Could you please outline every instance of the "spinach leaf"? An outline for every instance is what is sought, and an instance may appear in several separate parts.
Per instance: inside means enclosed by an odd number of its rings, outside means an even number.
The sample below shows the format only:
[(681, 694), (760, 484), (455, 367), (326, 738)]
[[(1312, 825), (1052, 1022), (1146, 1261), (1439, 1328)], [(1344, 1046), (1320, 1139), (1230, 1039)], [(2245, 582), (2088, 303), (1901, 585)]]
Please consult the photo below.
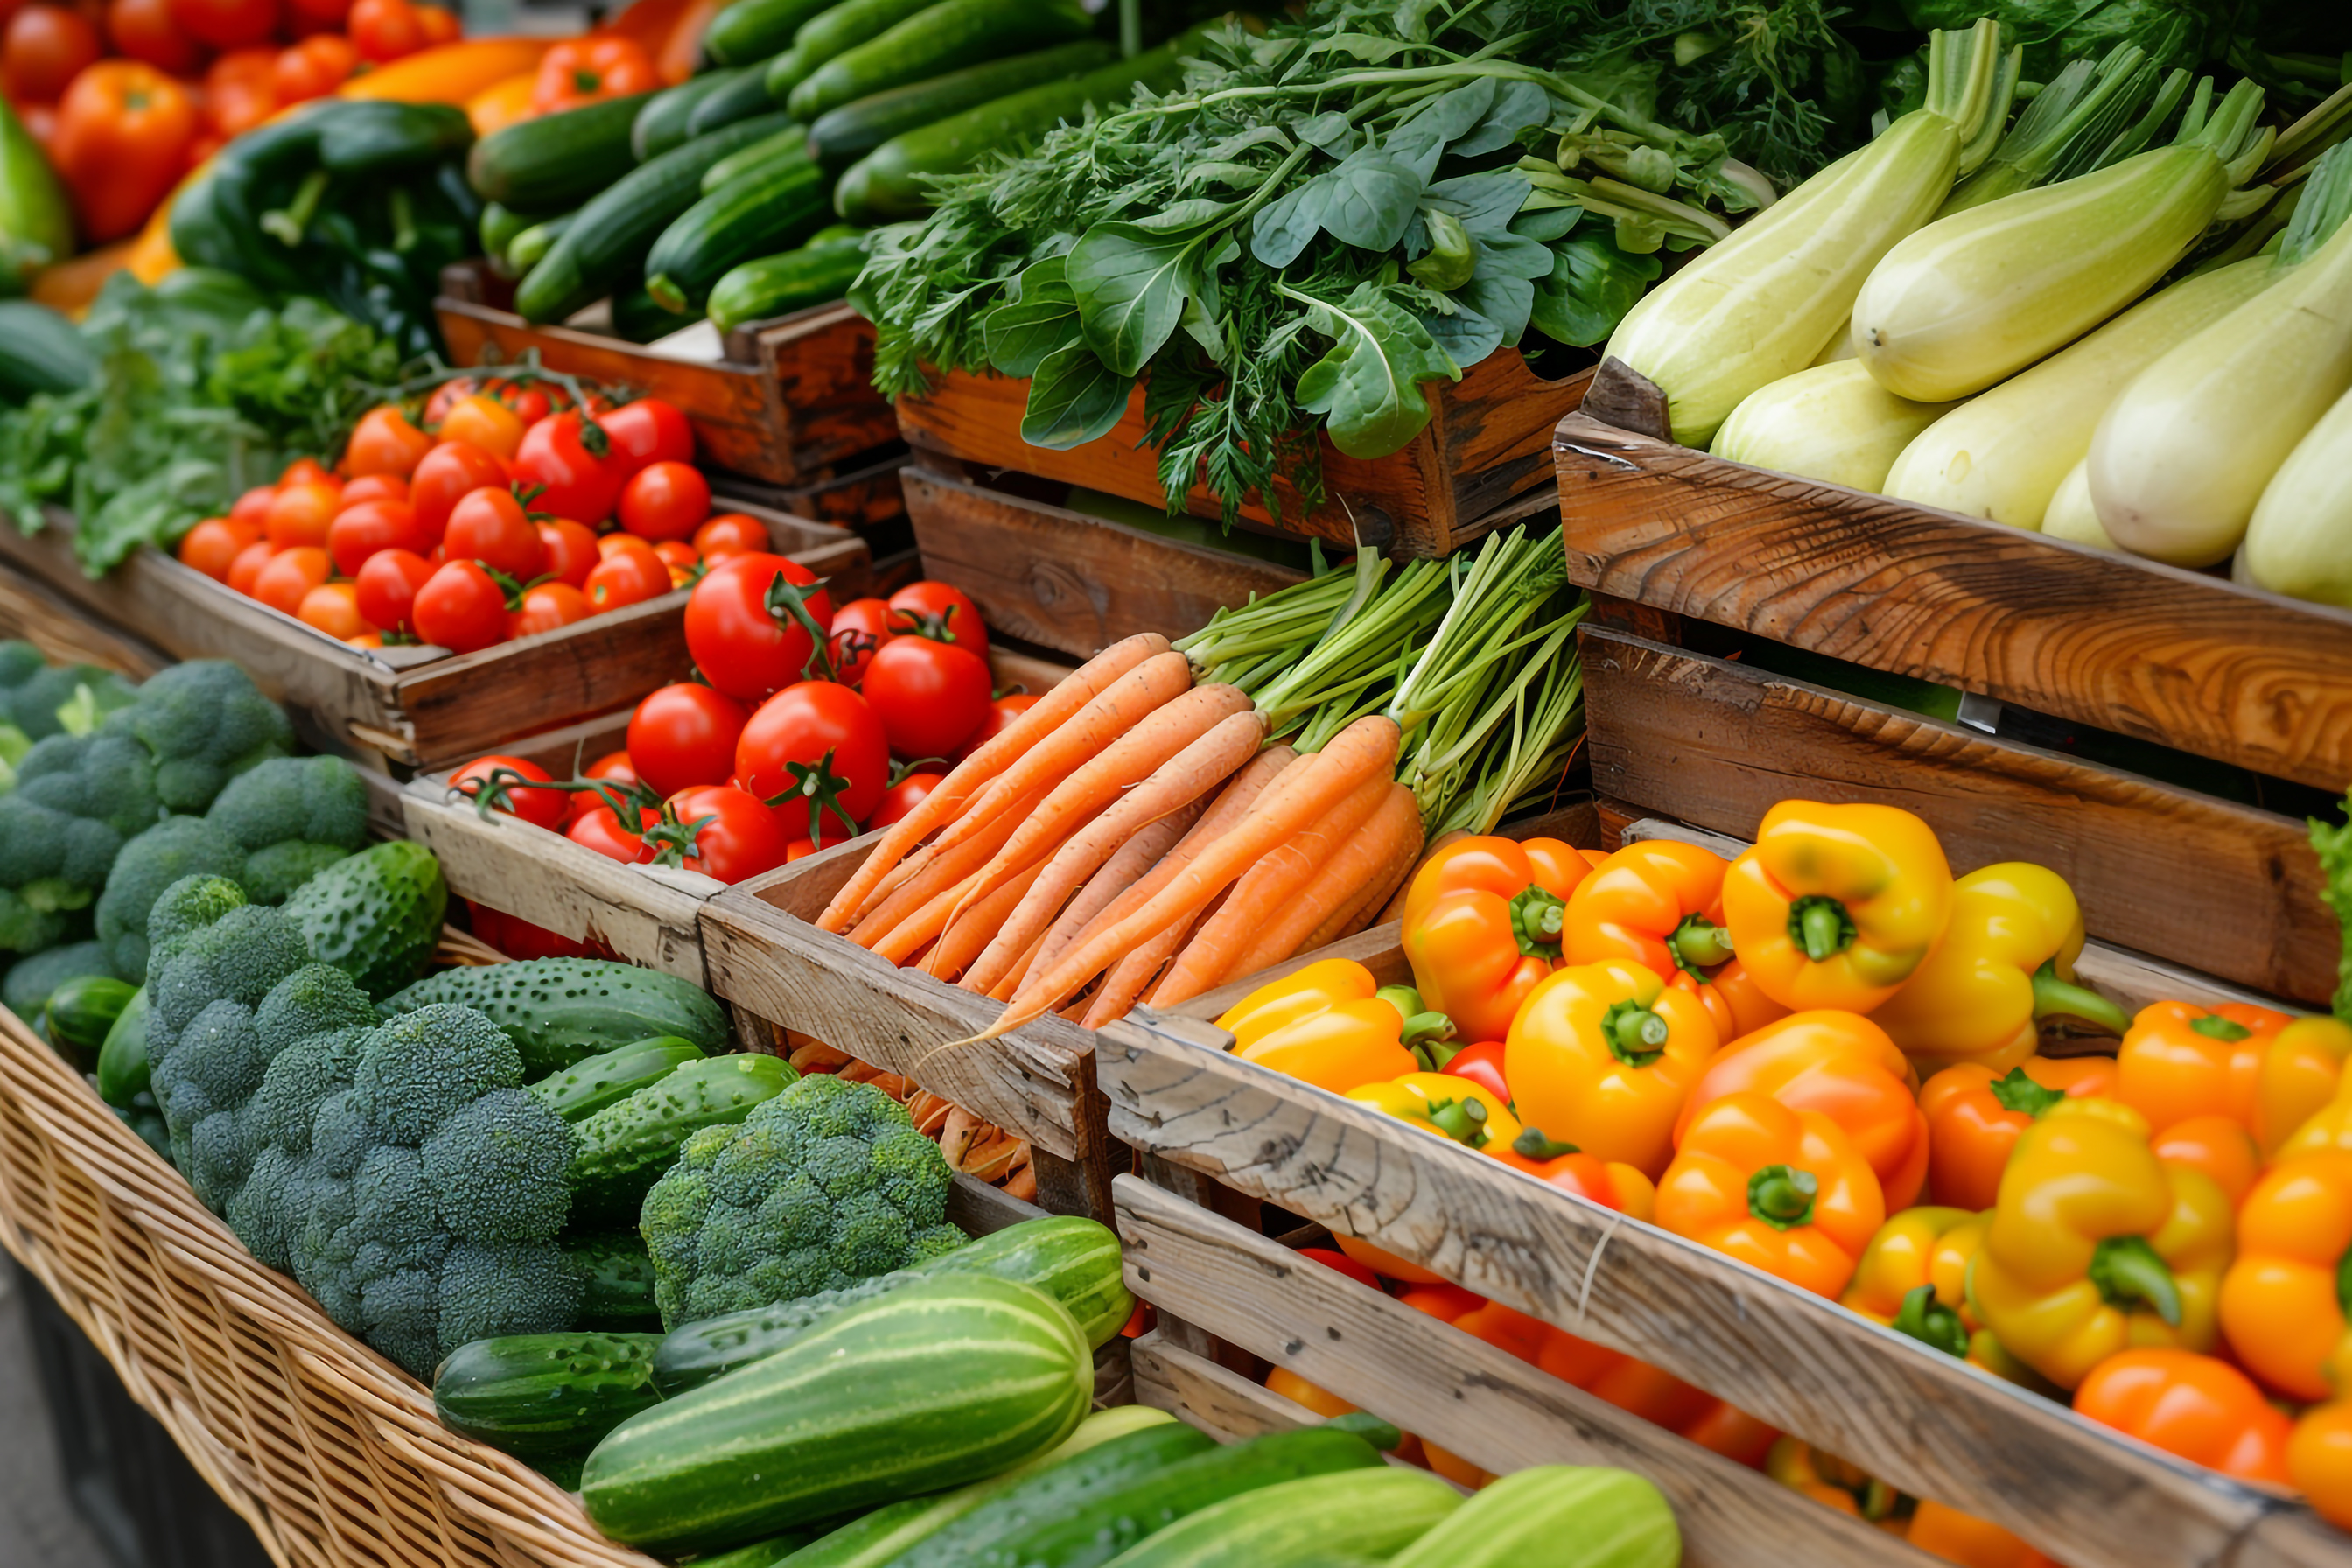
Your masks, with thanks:
[(1443, 143), (1452, 143), (1482, 122), (1491, 109), (1496, 95), (1496, 82), (1492, 77), (1479, 77), (1428, 100), (1405, 121), (1405, 128), (1423, 135), (1435, 135)]
[(1534, 188), (1525, 174), (1515, 169), (1506, 168), (1446, 179), (1429, 185), (1422, 199), (1424, 204), (1457, 218), (1472, 234), (1482, 236), (1506, 232)]
[(1394, 248), (1402, 237), (1423, 191), (1425, 178), (1385, 147), (1368, 147), (1351, 154), (1330, 173), (1335, 184), (1326, 200), (1321, 227), (1344, 243), (1377, 252)]
[(1450, 311), (1433, 310), (1425, 311), (1419, 318), (1435, 342), (1458, 364), (1465, 369), (1483, 362), (1500, 347), (1505, 340), (1501, 326), (1451, 295), (1446, 300), (1454, 308)]
[(1492, 106), (1479, 121), (1454, 142), (1448, 150), (1456, 157), (1474, 157), (1498, 151), (1515, 142), (1523, 131), (1546, 125), (1551, 110), (1550, 98), (1544, 89), (1530, 81), (1516, 80), (1499, 85)]
[(1582, 209), (1571, 204), (1554, 207), (1523, 210), (1509, 223), (1509, 232), (1548, 243), (1564, 237), (1575, 227), (1582, 214)]
[(1066, 276), (1077, 307), (1086, 342), (1110, 370), (1127, 378), (1135, 377), (1177, 327), (1186, 301), (1197, 289), (1197, 252), (1203, 236), (1195, 232), (1165, 232), (1129, 223), (1105, 223), (1089, 229), (1066, 256)]
[(1605, 237), (1596, 236), (1568, 240), (1554, 247), (1555, 264), (1549, 277), (1536, 283), (1532, 324), (1548, 337), (1572, 346), (1591, 347), (1605, 342), (1618, 323), (1664, 268), (1654, 257), (1630, 255), (1619, 249)]
[(1487, 233), (1473, 237), (1479, 252), (1478, 271), (1524, 279), (1538, 279), (1548, 276), (1553, 268), (1553, 255), (1542, 242), (1506, 231), (1499, 233)]
[(1108, 368), (1084, 342), (1074, 342), (1046, 355), (1035, 369), (1021, 428), (1022, 437), (1027, 444), (1051, 449), (1070, 449), (1108, 435), (1124, 415), (1134, 381)]
[(1525, 331), (1535, 299), (1536, 284), (1523, 278), (1496, 273), (1482, 266), (1472, 280), (1452, 295), (1457, 303), (1475, 310), (1495, 323), (1505, 344), (1517, 344)]
[(1335, 175), (1328, 172), (1304, 182), (1259, 210), (1253, 221), (1250, 253), (1260, 263), (1279, 269), (1294, 261), (1322, 229), (1323, 220), (1337, 183)]
[(1460, 370), (1417, 317), (1396, 301), (1381, 284), (1362, 282), (1340, 304), (1317, 300), (1318, 327), (1335, 338), (1334, 347), (1302, 374), (1296, 392), (1299, 408), (1326, 416), (1333, 445), (1345, 455), (1369, 460), (1386, 456), (1407, 446), (1427, 424), (1432, 413), (1418, 386), (1423, 380), (1459, 379)]
[(1318, 147), (1336, 158), (1343, 158), (1355, 149), (1355, 130), (1347, 115), (1338, 110), (1327, 110), (1295, 121), (1292, 128), (1301, 141)]
[(1045, 355), (1081, 339), (1076, 298), (1063, 274), (1064, 258), (1055, 258), (1033, 265), (1021, 275), (1019, 301), (998, 306), (985, 313), (982, 325), (989, 362), (1003, 375), (1017, 377), (1032, 376)]

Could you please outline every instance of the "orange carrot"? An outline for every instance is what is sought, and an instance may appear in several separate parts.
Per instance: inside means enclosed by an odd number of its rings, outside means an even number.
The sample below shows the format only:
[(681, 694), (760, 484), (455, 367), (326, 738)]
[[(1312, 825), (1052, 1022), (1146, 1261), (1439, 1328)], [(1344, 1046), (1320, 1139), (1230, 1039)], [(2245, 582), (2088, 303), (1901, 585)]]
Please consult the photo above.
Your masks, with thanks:
[(1024, 954), (987, 993), (994, 1000), (1008, 1001), (1045, 945), (1045, 933), (1041, 931)]
[(1409, 787), (1394, 785), (1362, 826), (1323, 867), (1302, 896), (1282, 906), (1241, 949), (1225, 977), (1239, 980), (1372, 923), (1363, 917), (1377, 911), (1395, 882), (1419, 856), (1422, 830), (1418, 805)]
[(1019, 815), (1008, 814), (984, 834), (944, 854), (928, 854), (921, 868), (849, 929), (848, 939), (863, 946), (874, 947), (896, 924), (949, 888), (958, 886), (975, 876), (1016, 827)]
[(1033, 975), (1025, 988), (1030, 999), (1014, 1003), (980, 1038), (996, 1038), (1057, 1005), (1118, 957), (1192, 915), (1259, 858), (1307, 824), (1367, 779), (1394, 767), (1402, 733), (1393, 720), (1370, 714), (1349, 724), (1322, 750), (1287, 769), (1261, 795), (1243, 821), (1206, 847), (1139, 910), (1066, 952), (1042, 978)]
[(895, 964), (906, 967), (919, 951), (930, 946), (944, 929), (951, 911), (969, 882), (945, 888), (878, 938), (872, 945), (873, 952)]
[(1101, 987), (1097, 991), (1082, 1019), (1085, 1027), (1097, 1028), (1126, 1016), (1161, 975), (1169, 960), (1177, 953), (1198, 928), (1199, 918), (1181, 920), (1113, 964)]
[(1018, 967), (1023, 973), (1042, 956), (1048, 962), (1095, 917), (1150, 870), (1185, 837), (1212, 803), (1206, 796), (1139, 828), (1084, 885), (1047, 929)]
[(1169, 651), (1168, 639), (1156, 634), (1139, 634), (1108, 647), (1061, 682), (1003, 731), (955, 767), (911, 813), (889, 827), (856, 874), (840, 889), (816, 922), (820, 929), (837, 933), (845, 930), (878, 884), (927, 835), (953, 817), (982, 785), (996, 777), (1116, 680), (1151, 658)]
[(982, 890), (977, 880), (961, 889), (958, 913), (952, 913), (931, 960), (930, 973), (953, 983), (988, 943), (989, 936), (1018, 903), (1045, 868), (1043, 861), (1015, 874), (992, 890)]

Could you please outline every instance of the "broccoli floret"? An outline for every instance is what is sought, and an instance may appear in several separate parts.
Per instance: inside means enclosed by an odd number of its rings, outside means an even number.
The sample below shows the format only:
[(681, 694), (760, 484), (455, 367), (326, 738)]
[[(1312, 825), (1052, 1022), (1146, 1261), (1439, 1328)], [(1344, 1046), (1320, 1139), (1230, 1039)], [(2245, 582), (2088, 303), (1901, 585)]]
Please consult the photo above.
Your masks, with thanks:
[(443, 1003), (398, 1016), (381, 1026), (363, 1051), (354, 1076), (354, 1109), (371, 1120), (383, 1141), (421, 1143), (451, 1114), (494, 1089), (518, 1087), (522, 1077), (520, 1054), (512, 1040), (475, 1009)]
[(227, 877), (194, 877), (167, 887), (156, 900), (148, 916), (149, 969), (157, 974), (194, 932), (213, 923), (231, 910), (249, 902), (240, 885)]
[(137, 688), (116, 673), (89, 665), (44, 667), (39, 651), (22, 642), (4, 645), (11, 648), (29, 650), (34, 665), (17, 676), (25, 655), (13, 653), (6, 668), (0, 669), (0, 721), (9, 723), (35, 741), (69, 730), (65, 711), (79, 707), (78, 692), (85, 689), (90, 693), (88, 707), (77, 715), (77, 721), (100, 717), (136, 700)]
[(47, 668), (46, 657), (37, 646), (24, 638), (0, 639), (0, 700), (13, 698), (14, 691)]
[(367, 831), (366, 791), (354, 767), (339, 758), (323, 756), (268, 760), (232, 781), (213, 804), (206, 817), (249, 852), (286, 840), (303, 840), (356, 850), (365, 843)]
[(417, 1151), (401, 1145), (381, 1144), (368, 1151), (352, 1181), (354, 1234), (360, 1240), (395, 1248), (413, 1248), (427, 1246), (438, 1230), (432, 1181)]
[(155, 757), (155, 786), (163, 805), (173, 811), (192, 814), (206, 811), (231, 778), (268, 760), (290, 754), (294, 737), (285, 714), (264, 696), (238, 666), (222, 661), (198, 661), (170, 667), (142, 686), (136, 704), (108, 718), (106, 731), (126, 730), (145, 744)]
[(118, 973), (144, 976), (148, 967), (150, 941), (147, 927), (153, 906), (168, 887), (191, 877), (240, 879), (246, 864), (243, 851), (224, 833), (203, 818), (172, 816), (121, 846), (96, 906), (97, 932)]
[(31, 953), (67, 939), (75, 928), (74, 915), (93, 904), (124, 838), (110, 824), (58, 810), (19, 792), (0, 796), (0, 949)]
[(551, 1241), (501, 1244), (461, 1243), (452, 1248), (442, 1266), (440, 1279), (440, 1355), (473, 1340), (498, 1335), (557, 1331), (571, 1325), (578, 1311), (584, 1282), (561, 1248)]
[(311, 1134), (312, 1156), (323, 1174), (346, 1181), (352, 1176), (374, 1141), (370, 1121), (355, 1108), (353, 1094), (348, 1088), (330, 1093), (321, 1102), (313, 1121)]
[(962, 1235), (944, 1221), (951, 1173), (938, 1147), (916, 1130), (906, 1110), (875, 1087), (817, 1074), (802, 1079), (751, 1111), (742, 1125), (707, 1128), (687, 1140), (676, 1163), (651, 1189), (641, 1210), (641, 1227), (655, 1266), (656, 1301), (667, 1327), (719, 1312), (758, 1307), (854, 1284), (964, 1244)]
[[(347, 1027), (300, 1038), (276, 1053), (247, 1109), (248, 1134), (257, 1148), (272, 1147), (297, 1157), (311, 1153), (313, 1122), (328, 1096), (348, 1089), (360, 1042), (372, 1031), (363, 1027)], [(267, 1052), (270, 1047), (267, 1000), (257, 1023)]]
[(256, 1008), (256, 1026), (260, 1037), (265, 1060), (273, 1061), (280, 1053), (300, 1040), (355, 1027), (368, 1028), (378, 1022), (373, 1004), (343, 971), (323, 963), (310, 963), (293, 972), (271, 989)]
[(383, 1353), (420, 1375), (442, 1358), (439, 1332), (441, 1282), (439, 1271), (428, 1266), (373, 1274), (359, 1292), (359, 1314), (366, 1339)]
[(454, 1236), (467, 1241), (500, 1242), (541, 1239), (561, 1230), (570, 1213), (571, 1193), (565, 1172), (577, 1149), (572, 1131), (545, 1102), (518, 1088), (494, 1089), (451, 1115), (422, 1149), (422, 1165), (444, 1224)]
[(152, 758), (135, 740), (117, 735), (100, 734), (87, 736), (57, 735), (37, 743), (17, 766), (18, 792), (25, 798), (78, 817), (104, 822), (126, 838), (142, 831), (165, 816), (155, 785)]

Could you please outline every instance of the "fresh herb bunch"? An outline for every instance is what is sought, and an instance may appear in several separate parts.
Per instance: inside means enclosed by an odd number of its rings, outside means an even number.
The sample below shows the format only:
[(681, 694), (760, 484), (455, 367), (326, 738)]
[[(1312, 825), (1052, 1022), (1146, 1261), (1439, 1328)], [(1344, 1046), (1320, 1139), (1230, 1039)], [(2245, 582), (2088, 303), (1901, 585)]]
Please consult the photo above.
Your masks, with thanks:
[(1032, 381), (1022, 435), (1037, 447), (1070, 447), (1106, 435), (1143, 383), (1148, 432), (1172, 508), (1204, 482), (1231, 522), (1253, 495), (1278, 515), (1277, 478), (1309, 511), (1323, 500), (1315, 429), (1352, 458), (1383, 457), (1411, 442), (1431, 417), (1421, 383), (1454, 378), (1533, 328), (1566, 344), (1598, 344), (1659, 271), (1654, 252), (1709, 242), (1728, 228), (1706, 205), (1742, 211), (1769, 195), (1760, 177), (1731, 162), (1721, 138), (1676, 131), (1537, 63), (1512, 5), (1490, 0), (1320, 0), (1301, 22), (1277, 23), (1260, 37), (1234, 23), (1210, 33), (1181, 90), (1055, 131), (1032, 152), (939, 184), (931, 218), (878, 232), (852, 299), (880, 327), (876, 384), (892, 396), (919, 395), (930, 371), (990, 369)]

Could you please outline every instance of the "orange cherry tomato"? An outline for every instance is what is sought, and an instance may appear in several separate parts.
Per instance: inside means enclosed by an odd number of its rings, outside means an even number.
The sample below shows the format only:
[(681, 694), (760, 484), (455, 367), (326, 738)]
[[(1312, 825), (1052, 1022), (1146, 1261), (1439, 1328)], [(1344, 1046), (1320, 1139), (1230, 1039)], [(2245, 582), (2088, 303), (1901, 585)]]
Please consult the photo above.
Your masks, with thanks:
[(54, 4), (31, 4), (15, 11), (0, 38), (0, 88), (11, 100), (19, 103), (56, 103), (76, 77), (101, 58), (102, 47), (96, 29), (80, 13)]
[(556, 630), (593, 615), (594, 611), (580, 589), (561, 581), (536, 584), (524, 591), (520, 608), (513, 614), (510, 635), (518, 638)]
[(663, 83), (643, 47), (625, 37), (592, 37), (559, 42), (543, 57), (533, 91), (532, 106), (540, 113), (557, 112), (604, 99), (626, 96), (656, 89)]
[(667, 568), (673, 587), (684, 587), (692, 582), (701, 561), (690, 545), (679, 541), (663, 541), (654, 545), (655, 552)]
[(384, 474), (408, 479), (435, 444), (434, 439), (410, 423), (399, 408), (384, 405), (371, 410), (359, 420), (347, 446), (343, 464), (351, 478)]
[(322, 546), (327, 542), (332, 521), (341, 509), (341, 488), (323, 483), (282, 484), (268, 510), (265, 532), (275, 548), (284, 550), (298, 546)]
[(697, 552), (706, 560), (714, 560), (727, 555), (764, 552), (772, 547), (767, 528), (757, 520), (742, 513), (728, 513), (710, 518), (694, 531), (692, 542)]
[(181, 541), (176, 556), (184, 564), (225, 584), (238, 556), (263, 536), (259, 524), (233, 518), (212, 518), (200, 522)]
[(662, 460), (647, 466), (628, 480), (621, 494), (618, 509), (622, 526), (631, 533), (653, 542), (688, 540), (709, 517), (710, 493), (708, 480), (691, 464)]
[(186, 32), (212, 47), (226, 50), (259, 45), (270, 39), (276, 28), (278, 13), (277, 0), (171, 0), (173, 16)]
[(328, 96), (353, 75), (359, 64), (356, 51), (346, 38), (333, 32), (320, 32), (278, 53), (275, 65), (273, 82), (278, 100), (286, 105)]
[(340, 504), (347, 508), (364, 501), (376, 500), (409, 501), (409, 487), (406, 480), (399, 476), (382, 474), (356, 479), (342, 487)]
[(169, 0), (110, 0), (105, 12), (106, 33), (116, 53), (178, 77), (192, 77), (206, 53), (202, 43), (185, 31), (172, 16)]
[(354, 0), (346, 18), (347, 31), (362, 59), (380, 65), (416, 52), (434, 41), (430, 29), (436, 27), (422, 13), (431, 8), (411, 5), (409, 0)]
[(290, 616), (298, 616), (309, 591), (328, 582), (331, 570), (331, 563), (325, 549), (308, 545), (284, 549), (273, 554), (256, 575), (251, 593), (256, 599)]
[(298, 616), (304, 623), (343, 641), (373, 632), (359, 611), (354, 585), (347, 582), (329, 582), (308, 591), (299, 605)]
[(510, 463), (520, 445), (526, 426), (514, 411), (492, 397), (478, 393), (458, 399), (440, 419), (436, 433), (441, 440), (463, 442)]
[(590, 573), (584, 591), (597, 612), (610, 611), (656, 598), (673, 589), (669, 569), (650, 546), (631, 537), (631, 543), (609, 552)]
[(183, 84), (147, 63), (117, 58), (92, 65), (77, 75), (60, 100), (58, 129), (49, 149), (52, 162), (71, 194), (79, 229), (86, 239), (100, 243), (134, 234), (187, 171), (189, 150), (200, 128), (194, 101)]
[(225, 579), (226, 584), (236, 592), (251, 595), (259, 573), (274, 553), (273, 548), (266, 539), (261, 539), (241, 551), (233, 563)]
[(583, 588), (589, 574), (601, 559), (596, 534), (582, 523), (560, 519), (535, 523), (545, 553), (541, 571), (575, 588)]

